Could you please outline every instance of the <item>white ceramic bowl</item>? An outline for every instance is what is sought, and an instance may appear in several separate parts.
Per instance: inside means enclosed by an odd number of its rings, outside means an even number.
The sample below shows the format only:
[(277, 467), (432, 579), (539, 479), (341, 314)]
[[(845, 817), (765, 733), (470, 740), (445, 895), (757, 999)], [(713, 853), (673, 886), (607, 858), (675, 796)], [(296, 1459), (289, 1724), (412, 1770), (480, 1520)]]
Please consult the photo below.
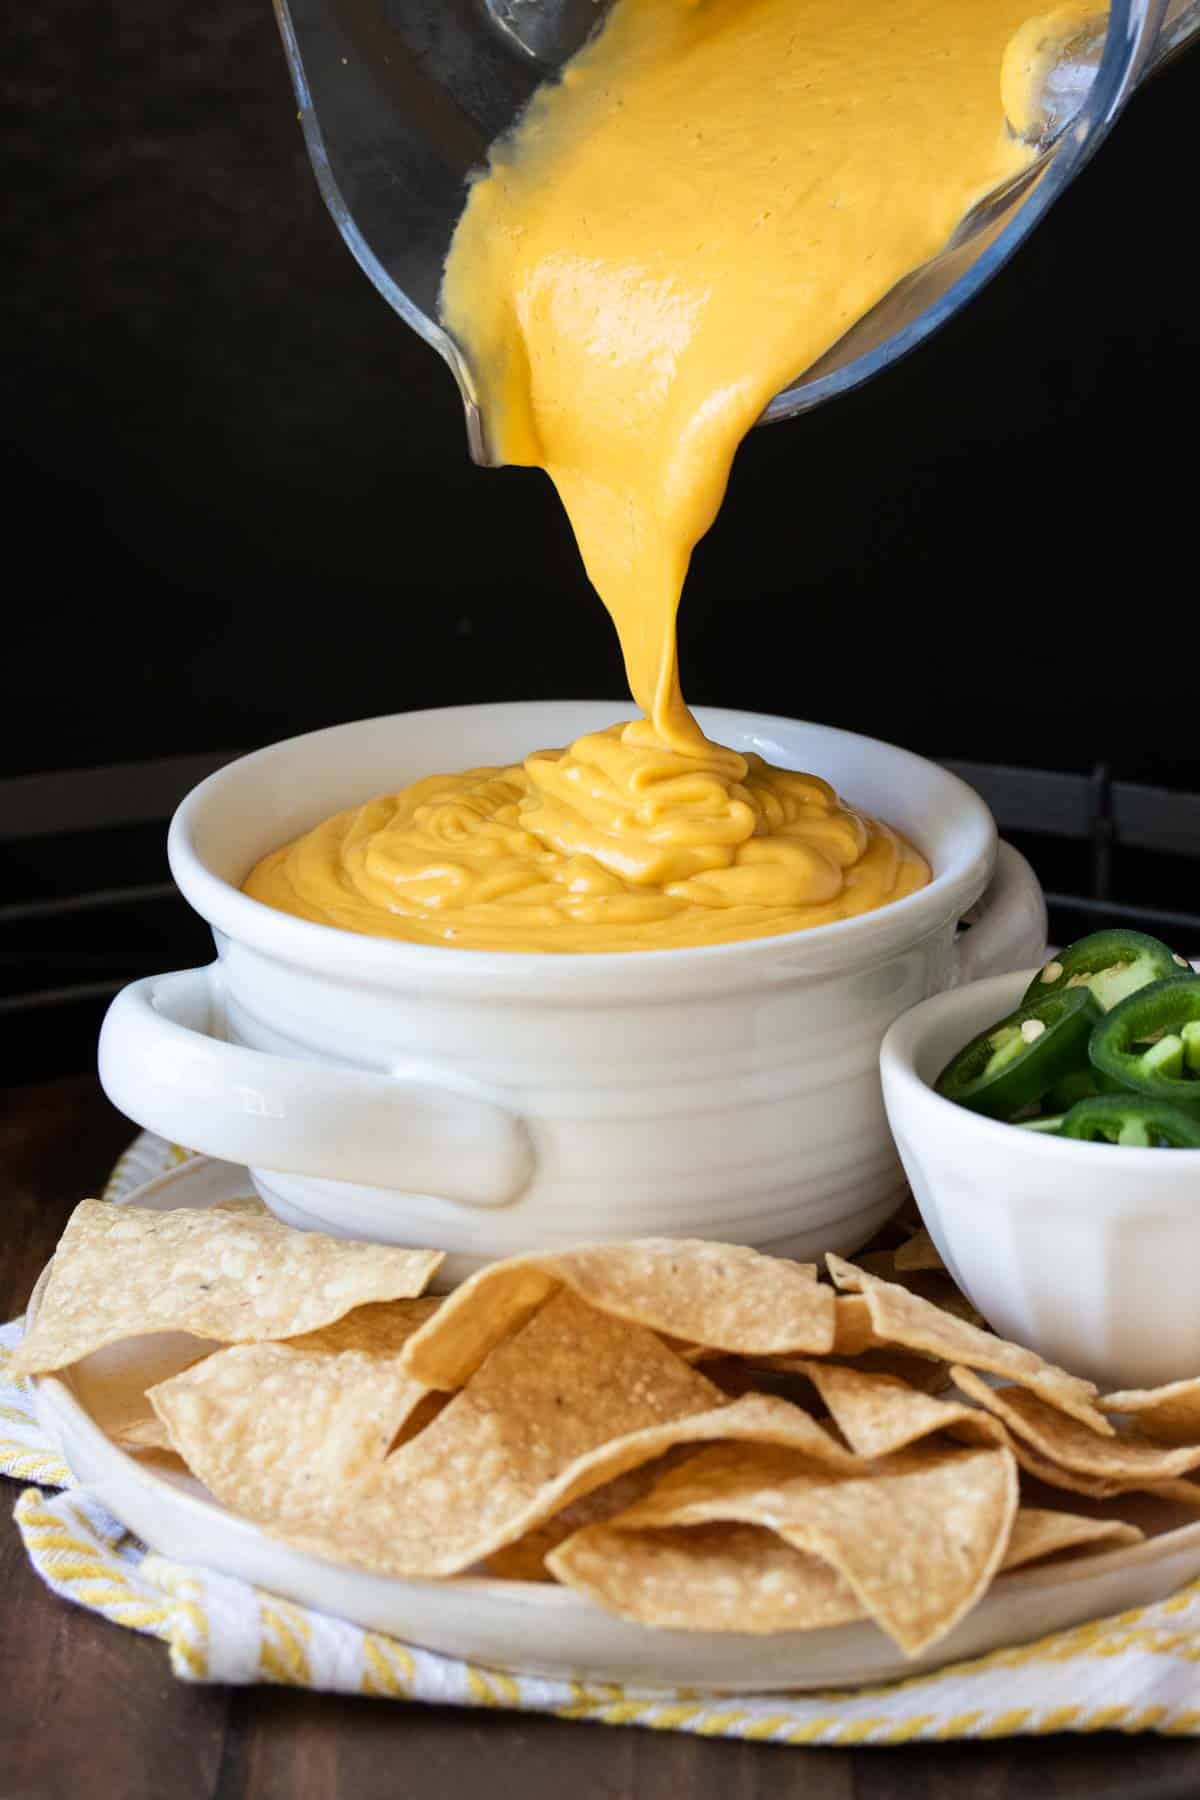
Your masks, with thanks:
[[(883, 1112), (876, 1058), (887, 1025), (914, 1002), (971, 974), (1026, 964), (1041, 955), (1046, 913), (1029, 865), (1009, 849), (996, 861), (995, 825), (982, 801), (958, 779), (916, 756), (853, 734), (767, 716), (711, 710), (698, 715), (714, 738), (827, 777), (854, 802), (889, 819), (922, 847), (936, 873), (929, 887), (875, 913), (809, 931), (715, 947), (603, 955), (519, 954), (409, 945), (311, 924), (248, 899), (238, 886), (258, 857), (337, 810), (435, 771), (510, 760), (612, 722), (612, 705), (579, 701), (449, 709), (359, 722), (287, 741), (238, 761), (202, 783), (180, 807), (170, 831), (171, 868), (185, 896), (215, 930), (218, 964), (136, 983), (116, 999), (102, 1029), (99, 1072), (112, 1100), (140, 1123), (207, 1154), (247, 1163), (266, 1202), (289, 1223), (447, 1249), (452, 1280), (484, 1260), (553, 1243), (651, 1234), (704, 1235), (800, 1256), (861, 1245), (894, 1205), (903, 1184)], [(955, 927), (986, 890), (987, 898), (960, 951)]]
[(984, 1028), (1016, 1008), (1032, 971), (994, 978), (925, 1001), (891, 1026), (881, 1049), (881, 1073), (889, 1121), (923, 1219), (952, 1276), (995, 1330), (1110, 1390), (1159, 1384), (1200, 1373), (1200, 1308), (1196, 1303), (1196, 1275), (1200, 1249), (1200, 1151), (1136, 1149), (1055, 1139), (984, 1118), (942, 1098), (930, 1086), (952, 1055)]

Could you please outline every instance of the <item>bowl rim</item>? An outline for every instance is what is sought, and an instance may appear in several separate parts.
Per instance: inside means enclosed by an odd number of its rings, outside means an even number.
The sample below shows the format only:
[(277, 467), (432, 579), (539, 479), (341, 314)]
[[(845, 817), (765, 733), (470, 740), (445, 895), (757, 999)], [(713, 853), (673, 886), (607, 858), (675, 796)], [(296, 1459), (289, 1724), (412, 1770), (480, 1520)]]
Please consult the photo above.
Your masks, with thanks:
[(570, 711), (600, 707), (628, 713), (629, 702), (528, 700), (422, 709), (355, 720), (282, 739), (233, 760), (194, 787), (176, 809), (168, 831), (168, 861), (183, 896), (214, 930), (235, 942), (300, 967), (389, 983), (410, 975), (427, 984), (452, 975), (455, 988), (473, 980), (485, 986), (542, 990), (603, 989), (614, 976), (645, 968), (647, 976), (720, 974), (726, 979), (748, 962), (786, 963), (793, 973), (826, 972), (863, 965), (901, 944), (915, 944), (969, 910), (986, 888), (995, 864), (998, 832), (987, 804), (964, 780), (927, 758), (880, 739), (813, 721), (740, 709), (701, 707), (694, 710), (701, 722), (715, 731), (809, 730), (830, 741), (835, 761), (838, 746), (864, 745), (896, 762), (897, 782), (935, 779), (960, 808), (969, 839), (958, 861), (935, 872), (929, 885), (873, 911), (828, 924), (719, 944), (610, 952), (481, 950), (376, 937), (294, 917), (251, 898), (207, 863), (193, 841), (197, 814), (258, 765), (300, 746), (327, 743), (333, 752), (338, 738), (395, 722), (410, 730), (424, 719), (445, 725), (489, 715), (510, 721), (533, 709)]
[(1080, 1168), (1120, 1169), (1139, 1179), (1184, 1174), (1200, 1178), (1200, 1150), (1155, 1148), (1092, 1143), (1021, 1130), (1005, 1122), (976, 1113), (938, 1094), (916, 1067), (930, 1033), (950, 1014), (961, 1015), (964, 1029), (962, 1045), (1013, 1010), (1036, 972), (1038, 968), (990, 977), (929, 997), (906, 1012), (889, 1027), (880, 1048), (880, 1069), (890, 1116), (892, 1095), (914, 1111), (913, 1136), (925, 1127), (932, 1131), (955, 1131), (961, 1137), (978, 1136), (981, 1166), (1003, 1154), (1020, 1159), (1056, 1162), (1061, 1170), (1071, 1158)]

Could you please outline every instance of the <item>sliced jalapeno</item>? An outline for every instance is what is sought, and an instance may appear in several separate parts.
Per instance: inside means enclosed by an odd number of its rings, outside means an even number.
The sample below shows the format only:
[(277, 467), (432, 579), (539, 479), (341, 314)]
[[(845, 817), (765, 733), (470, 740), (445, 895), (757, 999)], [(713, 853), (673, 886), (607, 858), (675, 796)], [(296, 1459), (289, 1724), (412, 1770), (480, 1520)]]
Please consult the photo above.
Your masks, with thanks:
[(1015, 1122), (1018, 1129), (1046, 1135), (1061, 1135), (1066, 1114), (1059, 1113), (1052, 1115), (1034, 1118)]
[(1087, 1067), (1088, 1041), (1101, 1013), (1092, 992), (1085, 986), (1064, 990), (1024, 1006), (978, 1035), (946, 1065), (936, 1083), (936, 1090), (949, 1100), (990, 1117), (1009, 1120), (1041, 1101), (1053, 1086)]
[(1045, 1097), (1045, 1105), (1053, 1113), (1064, 1114), (1080, 1100), (1091, 1097), (1099, 1091), (1095, 1077), (1095, 1071), (1089, 1066), (1074, 1072), (1055, 1085)]
[(1103, 1095), (1079, 1102), (1066, 1116), (1059, 1133), (1064, 1138), (1130, 1147), (1200, 1149), (1200, 1118), (1169, 1102), (1128, 1093)]
[(1126, 1090), (1182, 1106), (1187, 1110), (1200, 1109), (1200, 1069), (1197, 1065), (1197, 1029), (1200, 1024), (1200, 975), (1177, 975), (1144, 988), (1123, 1001), (1102, 1019), (1091, 1036), (1088, 1056), (1101, 1078)]
[(1101, 1009), (1107, 1012), (1130, 995), (1155, 982), (1188, 970), (1188, 962), (1155, 937), (1131, 930), (1111, 929), (1085, 936), (1047, 962), (1031, 982), (1021, 1004), (1067, 988), (1086, 986), (1091, 988)]

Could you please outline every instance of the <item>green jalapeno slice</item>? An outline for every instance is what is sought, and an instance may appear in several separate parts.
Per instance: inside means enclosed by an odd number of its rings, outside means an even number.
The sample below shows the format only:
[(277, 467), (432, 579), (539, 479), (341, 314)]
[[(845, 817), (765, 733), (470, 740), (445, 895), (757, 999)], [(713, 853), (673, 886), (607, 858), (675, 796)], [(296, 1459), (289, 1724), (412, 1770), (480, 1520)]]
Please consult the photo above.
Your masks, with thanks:
[(1200, 1149), (1200, 1118), (1169, 1102), (1128, 1093), (1101, 1095), (1079, 1102), (1065, 1117), (1059, 1135), (1067, 1139), (1129, 1147)]
[(1091, 1097), (1099, 1091), (1094, 1070), (1089, 1066), (1071, 1073), (1049, 1091), (1045, 1098), (1045, 1106), (1053, 1113), (1064, 1114), (1080, 1100)]
[(1197, 1040), (1200, 1023), (1200, 975), (1177, 975), (1140, 990), (1116, 1006), (1098, 1023), (1089, 1043), (1089, 1059), (1105, 1084), (1182, 1106), (1187, 1110), (1200, 1110), (1200, 1073)]
[(936, 1091), (953, 1102), (990, 1117), (1009, 1121), (1038, 1104), (1055, 1085), (1087, 1067), (1089, 1038), (1102, 1013), (1089, 988), (1082, 986), (1061, 991), (1025, 1005), (978, 1035), (944, 1067), (936, 1083)]
[(1015, 1121), (1016, 1128), (1044, 1135), (1061, 1135), (1066, 1114), (1061, 1113)]
[(1067, 988), (1086, 986), (1092, 990), (1101, 1009), (1107, 1012), (1130, 995), (1155, 982), (1190, 970), (1187, 961), (1153, 936), (1132, 930), (1110, 929), (1083, 937), (1046, 963), (1032, 981), (1021, 1004)]

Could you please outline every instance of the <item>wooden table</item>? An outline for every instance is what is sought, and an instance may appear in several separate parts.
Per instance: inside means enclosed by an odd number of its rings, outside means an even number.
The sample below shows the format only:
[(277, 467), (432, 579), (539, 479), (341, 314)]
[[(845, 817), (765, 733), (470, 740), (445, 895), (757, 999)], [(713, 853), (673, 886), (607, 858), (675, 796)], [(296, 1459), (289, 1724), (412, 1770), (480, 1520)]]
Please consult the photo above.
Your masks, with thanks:
[[(980, 1800), (1030, 1794), (1041, 1800), (1170, 1800), (1200, 1794), (1200, 1743), (1103, 1735), (882, 1750), (834, 1750), (773, 1748), (498, 1713), (486, 1714), (312, 1695), (289, 1690), (190, 1687), (173, 1680), (162, 1645), (72, 1608), (45, 1589), (29, 1568), (13, 1526), (0, 1526), (0, 1727), (0, 1800), (264, 1800), (471, 1800), (704, 1800), (763, 1800), (775, 1796), (819, 1796), (819, 1800), (931, 1800), (963, 1795)], [(0, 1093), (0, 1183), (4, 1224), (0, 1244), (0, 1317), (19, 1312), (76, 1199), (97, 1190), (132, 1129), (107, 1104), (92, 1078), (77, 1078)]]

